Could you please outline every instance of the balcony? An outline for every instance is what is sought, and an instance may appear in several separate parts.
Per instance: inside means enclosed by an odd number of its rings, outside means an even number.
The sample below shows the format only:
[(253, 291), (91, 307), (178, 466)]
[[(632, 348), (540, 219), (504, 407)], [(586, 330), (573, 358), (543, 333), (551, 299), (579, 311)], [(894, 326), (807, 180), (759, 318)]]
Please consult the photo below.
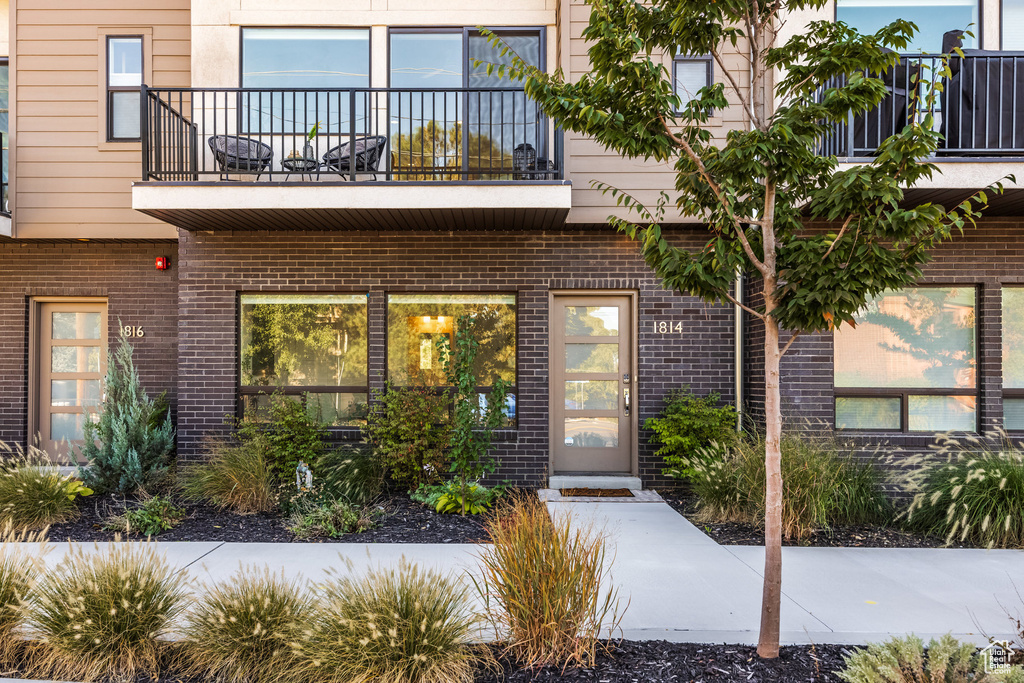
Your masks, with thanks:
[[(1024, 52), (964, 50), (964, 57), (953, 56), (950, 60), (950, 77), (942, 75), (941, 57), (926, 55), (904, 56), (893, 70), (882, 77), (890, 92), (875, 110), (856, 116), (851, 114), (847, 121), (833, 127), (831, 134), (822, 141), (820, 152), (826, 155), (836, 155), (842, 165), (870, 160), (881, 141), (900, 130), (910, 121), (922, 121), (928, 112), (926, 97), (929, 88), (942, 86), (932, 111), (935, 129), (943, 135), (934, 159), (939, 170), (932, 179), (909, 190), (906, 196), (908, 203), (937, 202), (950, 206), (1010, 173), (1017, 173), (1024, 158)], [(992, 197), (989, 214), (1017, 216), (1024, 207), (1024, 192), (1010, 185), (1002, 197)]]
[(187, 230), (366, 229), (552, 228), (564, 222), (570, 207), (571, 186), (564, 178), (562, 134), (519, 89), (245, 89), (219, 88), (154, 89), (142, 86), (142, 179), (133, 186), (133, 208)]

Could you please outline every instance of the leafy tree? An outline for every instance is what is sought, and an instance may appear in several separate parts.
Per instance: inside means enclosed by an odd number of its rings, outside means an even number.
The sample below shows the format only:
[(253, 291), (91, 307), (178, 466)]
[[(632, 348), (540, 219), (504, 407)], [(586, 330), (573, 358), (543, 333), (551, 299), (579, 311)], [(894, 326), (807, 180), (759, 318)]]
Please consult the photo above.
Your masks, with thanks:
[(112, 491), (127, 493), (139, 490), (156, 483), (166, 474), (175, 443), (175, 433), (168, 413), (157, 426), (155, 416), (162, 408), (149, 398), (141, 385), (133, 360), (133, 349), (127, 339), (123, 338), (110, 363), (104, 382), (105, 397), (97, 423), (87, 418), (85, 425), (85, 441), (81, 451), (87, 465), (79, 469), (81, 478), (90, 487), (99, 492)]
[[(611, 217), (611, 224), (639, 242), (641, 254), (665, 287), (713, 302), (738, 304), (763, 325), (765, 382), (766, 552), (759, 655), (778, 656), (781, 591), (781, 517), (782, 513), (780, 359), (800, 333), (830, 330), (850, 320), (871, 296), (915, 283), (931, 248), (973, 224), (986, 197), (982, 191), (950, 211), (936, 204), (905, 206), (904, 189), (931, 177), (937, 168), (927, 161), (941, 140), (931, 113), (939, 87), (923, 88), (929, 102), (914, 103), (921, 115), (881, 143), (872, 161), (840, 169), (836, 157), (820, 155), (820, 142), (849, 118), (875, 109), (888, 93), (881, 75), (895, 68), (916, 27), (903, 19), (866, 36), (840, 22), (814, 21), (784, 42), (778, 32), (787, 14), (824, 7), (824, 0), (647, 0), (587, 0), (593, 10), (582, 37), (589, 43), (590, 72), (569, 83), (561, 72), (546, 74), (511, 54), (511, 64), (489, 67), (523, 81), (527, 95), (565, 129), (588, 135), (623, 156), (671, 164), (675, 172), (674, 201), (665, 193), (650, 207), (613, 188), (604, 188), (638, 216), (637, 222)], [(675, 93), (664, 55), (710, 54), (723, 81), (703, 89), (685, 105)], [(705, 244), (695, 252), (679, 247), (661, 226), (671, 208), (679, 218), (698, 219), (708, 228)], [(713, 113), (736, 107), (744, 124), (716, 140), (706, 125)], [(762, 293), (762, 306), (745, 305), (732, 288), (738, 272), (752, 276)], [(742, 76), (725, 59), (728, 52), (739, 53)]]

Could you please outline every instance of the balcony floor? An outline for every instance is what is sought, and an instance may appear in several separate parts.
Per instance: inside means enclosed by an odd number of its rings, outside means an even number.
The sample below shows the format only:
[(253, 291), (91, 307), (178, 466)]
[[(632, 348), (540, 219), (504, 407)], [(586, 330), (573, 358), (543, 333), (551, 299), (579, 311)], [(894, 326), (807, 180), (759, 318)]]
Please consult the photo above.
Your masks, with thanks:
[(571, 183), (567, 181), (529, 180), (525, 181), (410, 182), (384, 182), (372, 181), (338, 182), (217, 181), (209, 182), (134, 182), (132, 191), (133, 209), (189, 231), (246, 230), (431, 230), (494, 229), (498, 230), (555, 228), (563, 225), (571, 206)]

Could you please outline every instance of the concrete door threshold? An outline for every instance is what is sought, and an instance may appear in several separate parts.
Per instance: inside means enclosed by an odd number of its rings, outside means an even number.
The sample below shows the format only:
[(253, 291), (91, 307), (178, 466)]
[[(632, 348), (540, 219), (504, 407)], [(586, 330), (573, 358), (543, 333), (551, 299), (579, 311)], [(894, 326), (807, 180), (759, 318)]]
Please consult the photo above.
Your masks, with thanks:
[(549, 488), (555, 490), (569, 488), (618, 489), (639, 490), (643, 488), (639, 477), (624, 475), (553, 475), (549, 477)]

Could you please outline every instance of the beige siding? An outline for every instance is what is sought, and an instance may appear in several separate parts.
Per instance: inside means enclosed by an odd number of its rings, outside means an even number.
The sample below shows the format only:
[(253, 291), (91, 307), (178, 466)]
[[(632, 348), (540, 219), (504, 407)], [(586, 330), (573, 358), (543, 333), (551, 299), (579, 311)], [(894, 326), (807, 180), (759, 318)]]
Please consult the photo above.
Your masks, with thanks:
[[(636, 217), (615, 206), (615, 199), (591, 185), (595, 181), (606, 184), (627, 192), (642, 202), (651, 205), (656, 202), (660, 191), (667, 191), (672, 197), (675, 177), (670, 166), (636, 159), (625, 159), (585, 136), (567, 133), (565, 142), (566, 168), (573, 185), (572, 209), (567, 220), (574, 223), (604, 222), (611, 213), (625, 218)], [(559, 53), (560, 65), (570, 79), (576, 80), (588, 71), (587, 43), (581, 37), (589, 21), (590, 7), (581, 0), (561, 0), (559, 15), (561, 22), (559, 38), (563, 46)], [(711, 122), (715, 134), (723, 137), (728, 129), (744, 126), (739, 108), (732, 106)], [(749, 81), (742, 58), (737, 54), (725, 55), (731, 72), (743, 88)], [(716, 82), (723, 81), (720, 67), (716, 64), (713, 68)], [(671, 70), (671, 59), (666, 56), (663, 63)]]
[(152, 85), (170, 87), (190, 85), (190, 17), (188, 0), (91, 0), (85, 9), (69, 9), (66, 0), (16, 0), (11, 15), (17, 26), (10, 37), (15, 46), (12, 99), (16, 99), (13, 130), (15, 236), (25, 238), (175, 238), (177, 229), (131, 209), (131, 185), (141, 174), (141, 148), (139, 143), (107, 143), (106, 139), (104, 34), (143, 34), (146, 47), (145, 80)]

